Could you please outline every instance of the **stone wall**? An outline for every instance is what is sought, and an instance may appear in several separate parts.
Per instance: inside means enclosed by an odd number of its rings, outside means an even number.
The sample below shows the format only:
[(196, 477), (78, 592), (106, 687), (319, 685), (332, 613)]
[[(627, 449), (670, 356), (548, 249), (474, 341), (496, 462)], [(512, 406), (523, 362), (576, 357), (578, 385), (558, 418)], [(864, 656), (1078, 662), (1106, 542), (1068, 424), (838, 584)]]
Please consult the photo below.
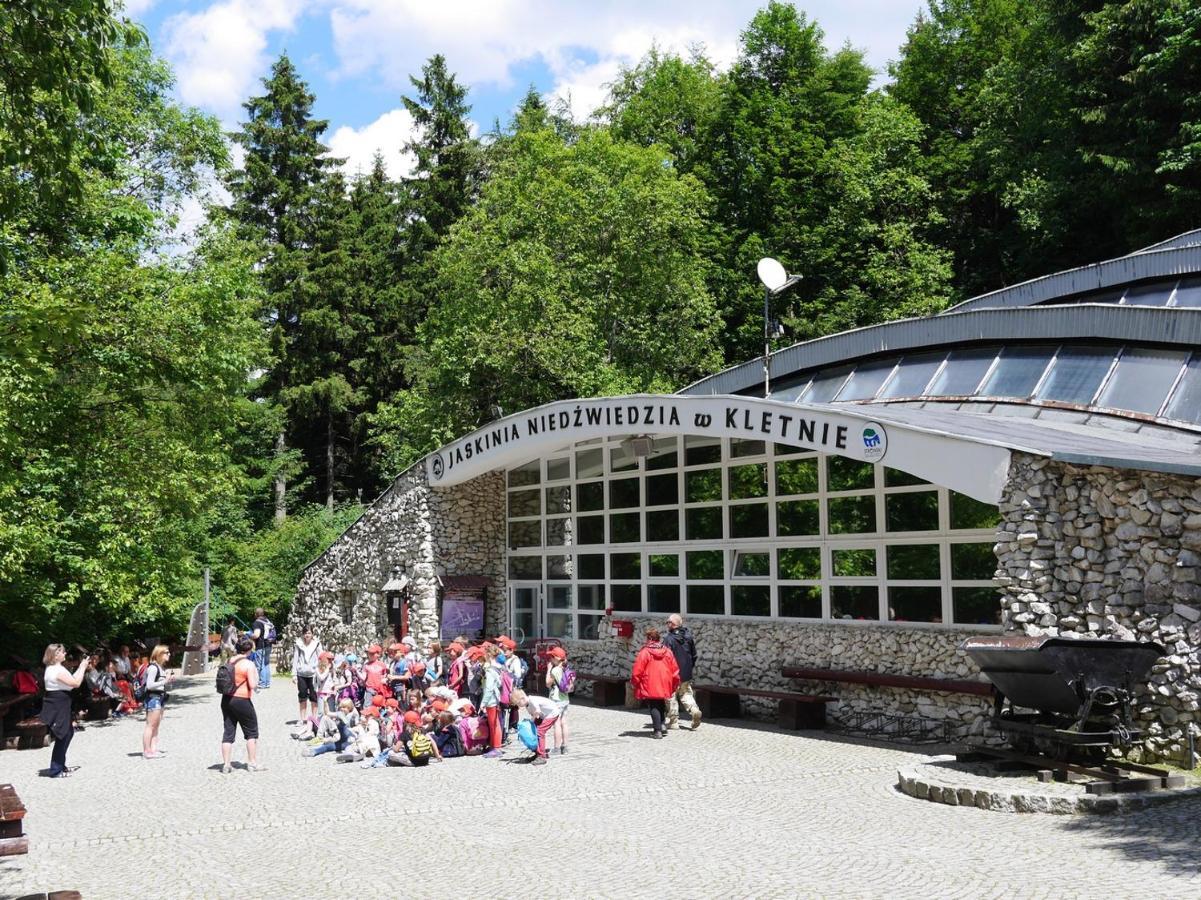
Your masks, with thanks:
[[(695, 682), (762, 689), (799, 690), (838, 697), (840, 702), (829, 707), (831, 719), (852, 710), (879, 711), (947, 722), (954, 738), (982, 733), (991, 703), (982, 697), (840, 683), (796, 681), (784, 678), (780, 668), (789, 665), (954, 679), (979, 679), (979, 670), (958, 647), (969, 635), (979, 632), (872, 623), (850, 624), (754, 623), (743, 620), (688, 620), (699, 650)], [(605, 620), (602, 640), (595, 642), (566, 642), (573, 664), (582, 672), (601, 675), (628, 676), (647, 627), (665, 628), (665, 615), (651, 617), (617, 614), (613, 618), (634, 621), (634, 638), (622, 639), (608, 636), (609, 619)], [(767, 716), (774, 714), (776, 701), (759, 698), (744, 698), (744, 709), (752, 715)]]
[(1184, 759), (1188, 730), (1199, 735), (1198, 697), (1201, 682), (1198, 649), (1201, 644), (1201, 588), (1197, 581), (1201, 558), (1201, 479), (1160, 473), (1072, 465), (1014, 453), (1006, 493), (1000, 505), (1003, 518), (996, 549), (999, 564), (996, 580), (1002, 591), (1003, 622), (1008, 630), (1077, 637), (1155, 640), (1168, 652), (1155, 666), (1136, 713), (1149, 736), (1138, 757)]
[(358, 646), (390, 636), (382, 588), (395, 572), (405, 572), (411, 580), (410, 631), (419, 642), (434, 640), (438, 634), (438, 577), (452, 575), (490, 575), (493, 579), (485, 607), (492, 627), (504, 616), (506, 590), (504, 578), (505, 530), (503, 473), (488, 473), (456, 487), (430, 491), (423, 462), (408, 469), (302, 576), (285, 631), (284, 645), (288, 647), (304, 625), (311, 625), (327, 647)]

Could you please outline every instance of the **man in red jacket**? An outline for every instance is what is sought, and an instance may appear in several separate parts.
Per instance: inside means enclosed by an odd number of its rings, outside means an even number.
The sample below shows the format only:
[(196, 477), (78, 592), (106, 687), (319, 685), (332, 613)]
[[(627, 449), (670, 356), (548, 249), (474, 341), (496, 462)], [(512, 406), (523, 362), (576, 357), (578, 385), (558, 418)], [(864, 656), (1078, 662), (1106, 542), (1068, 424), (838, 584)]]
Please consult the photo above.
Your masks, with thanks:
[(646, 641), (635, 659), (631, 678), (637, 699), (642, 700), (650, 710), (655, 739), (660, 739), (665, 735), (664, 723), (667, 699), (673, 697), (680, 683), (680, 672), (674, 654), (662, 644), (659, 631), (650, 627), (645, 633)]

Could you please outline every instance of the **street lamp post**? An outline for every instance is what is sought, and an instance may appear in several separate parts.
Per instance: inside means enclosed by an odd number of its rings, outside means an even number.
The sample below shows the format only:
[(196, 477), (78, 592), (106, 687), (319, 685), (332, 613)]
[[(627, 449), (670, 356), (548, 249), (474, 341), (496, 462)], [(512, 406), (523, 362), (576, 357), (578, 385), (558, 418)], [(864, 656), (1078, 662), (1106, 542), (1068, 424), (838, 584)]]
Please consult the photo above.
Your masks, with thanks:
[(770, 301), (773, 296), (782, 293), (793, 286), (801, 280), (801, 275), (788, 275), (782, 264), (769, 256), (759, 260), (757, 267), (757, 274), (765, 289), (764, 296), (764, 398), (768, 397), (770, 392), (770, 369), (771, 339), (778, 332), (770, 317)]

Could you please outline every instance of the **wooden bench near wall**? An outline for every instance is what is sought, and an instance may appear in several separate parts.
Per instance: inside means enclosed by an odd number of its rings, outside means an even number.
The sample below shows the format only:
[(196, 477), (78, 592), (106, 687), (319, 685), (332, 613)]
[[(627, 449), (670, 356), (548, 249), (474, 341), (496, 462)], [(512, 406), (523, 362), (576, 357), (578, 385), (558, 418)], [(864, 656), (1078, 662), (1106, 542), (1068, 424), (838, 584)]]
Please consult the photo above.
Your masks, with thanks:
[(0, 784), (0, 857), (28, 854), (28, 836), (23, 834), (23, 821), (26, 811), (12, 784)]
[(694, 684), (693, 689), (703, 717), (708, 718), (740, 718), (742, 713), (741, 698), (751, 696), (778, 700), (777, 723), (780, 727), (792, 730), (811, 729), (824, 729), (826, 721), (826, 703), (838, 701), (835, 697), (797, 693), (789, 691), (752, 689), (705, 684)]

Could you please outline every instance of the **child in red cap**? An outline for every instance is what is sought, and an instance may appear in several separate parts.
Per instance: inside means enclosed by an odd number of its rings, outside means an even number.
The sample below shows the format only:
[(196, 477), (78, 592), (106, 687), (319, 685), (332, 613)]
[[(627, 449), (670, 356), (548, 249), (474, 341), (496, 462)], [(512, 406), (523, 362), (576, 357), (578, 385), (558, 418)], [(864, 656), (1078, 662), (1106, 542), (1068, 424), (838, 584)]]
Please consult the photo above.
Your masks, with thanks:
[(551, 664), (548, 668), (545, 680), (549, 699), (559, 705), (559, 713), (555, 723), (553, 734), (554, 742), (560, 755), (566, 754), (568, 731), (565, 719), (570, 703), (570, 695), (566, 688), (565, 674), (568, 670), (566, 650), (562, 647), (552, 647), (548, 653)]
[(402, 728), (388, 755), (388, 766), (417, 767), (427, 766), (431, 759), (442, 760), (436, 744), (422, 729), (421, 715), (417, 711), (410, 710), (404, 714)]

